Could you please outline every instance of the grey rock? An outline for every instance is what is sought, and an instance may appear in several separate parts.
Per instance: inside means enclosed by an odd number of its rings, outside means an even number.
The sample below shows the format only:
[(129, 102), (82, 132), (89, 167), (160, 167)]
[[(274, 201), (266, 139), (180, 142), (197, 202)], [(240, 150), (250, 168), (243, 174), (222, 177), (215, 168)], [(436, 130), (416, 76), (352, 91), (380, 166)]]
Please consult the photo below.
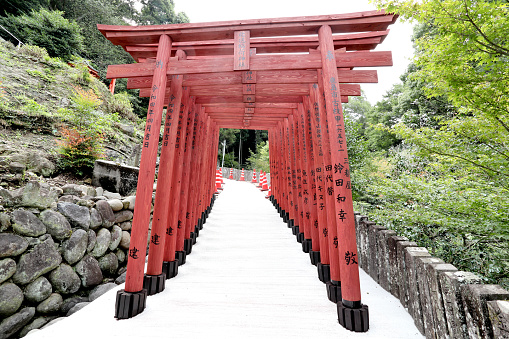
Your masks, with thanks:
[(43, 223), (46, 227), (47, 232), (53, 237), (58, 240), (62, 240), (66, 239), (70, 237), (72, 233), (71, 226), (67, 219), (60, 213), (52, 210), (48, 209), (41, 212), (40, 217)]
[(50, 314), (58, 312), (63, 303), (63, 299), (61, 295), (57, 293), (52, 293), (48, 298), (43, 301), (36, 307), (36, 311), (39, 313), (44, 314)]
[(91, 253), (95, 258), (103, 256), (106, 252), (110, 244), (111, 240), (111, 234), (108, 229), (102, 228), (101, 228), (97, 234), (96, 244), (94, 248)]
[(82, 287), (89, 287), (97, 285), (101, 283), (103, 278), (102, 272), (96, 259), (90, 255), (86, 255), (75, 267), (76, 271), (80, 277), (82, 281)]
[(416, 259), (422, 257), (431, 257), (426, 248), (422, 247), (408, 247), (404, 249), (405, 255), (406, 278), (408, 283), (408, 292), (409, 297), (408, 306), (408, 312), (413, 318), (416, 326), (420, 332), (424, 334), (424, 326), (421, 307), (420, 296), (420, 291), (418, 281)]
[(120, 199), (122, 198), (120, 194), (118, 193), (110, 192), (105, 190), (103, 193), (103, 197), (104, 196), (109, 199)]
[(36, 246), (46, 241), (51, 239), (52, 242), (53, 240), (51, 236), (51, 235), (47, 233), (37, 238), (29, 237), (24, 238), (27, 240), (29, 244), (29, 248)]
[(82, 228), (88, 232), (90, 225), (90, 213), (88, 207), (79, 206), (73, 203), (58, 203), (57, 206), (59, 212), (63, 214), (67, 218), (68, 218), (70, 222), (73, 226)]
[(73, 195), (62, 195), (58, 200), (59, 203), (74, 203), (76, 204), (81, 200), (80, 197)]
[(122, 231), (122, 236), (121, 240), (119, 244), (119, 247), (125, 250), (127, 250), (129, 249), (130, 241), (130, 233), (126, 231)]
[(91, 229), (95, 229), (100, 226), (101, 226), (103, 222), (102, 217), (98, 210), (94, 208), (91, 208), (90, 213), (90, 227)]
[(63, 294), (71, 294), (77, 292), (79, 289), (81, 284), (81, 280), (72, 267), (66, 264), (60, 264), (59, 267), (52, 271), (49, 275), (49, 280), (54, 288), (56, 292)]
[(86, 231), (82, 229), (76, 229), (68, 240), (64, 241), (62, 245), (62, 253), (65, 261), (71, 265), (79, 261), (84, 256), (87, 249), (88, 239), (88, 235)]
[(77, 312), (89, 304), (91, 303), (89, 302), (82, 302), (77, 304), (67, 312), (66, 316), (69, 316)]
[(396, 243), (397, 257), (397, 277), (399, 285), (398, 289), (399, 297), (401, 304), (406, 308), (408, 308), (409, 296), (409, 288), (407, 278), (407, 268), (405, 264), (405, 258), (406, 254), (405, 249), (408, 247), (417, 247), (417, 244), (415, 242), (407, 241), (400, 241)]
[(115, 281), (116, 284), (119, 285), (125, 283), (126, 279), (126, 272), (123, 272)]
[(44, 274), (58, 267), (62, 260), (60, 253), (56, 250), (53, 241), (50, 239), (34, 247), (32, 251), (22, 255), (18, 262), (16, 272), (13, 276), (13, 280), (15, 283), (24, 285), (29, 283)]
[(123, 201), (123, 203), (128, 203), (127, 207), (123, 207), (126, 209), (130, 209), (128, 210), (134, 211), (135, 202), (136, 198), (136, 196), (127, 196)]
[(54, 317), (43, 316), (35, 318), (31, 323), (27, 325), (20, 331), (19, 336), (22, 337), (26, 336), (30, 331), (39, 329), (53, 319)]
[(116, 249), (118, 247), (122, 237), (122, 229), (118, 226), (114, 225), (111, 231), (111, 240), (109, 245), (109, 249), (112, 251)]
[(116, 255), (119, 262), (119, 263), (123, 263), (125, 261), (126, 257), (126, 255), (124, 251), (120, 249), (118, 249), (115, 251), (115, 255)]
[(26, 239), (18, 235), (6, 233), (2, 233), (0, 236), (0, 258), (9, 257), (14, 257), (19, 255), (23, 253), (27, 249), (29, 244)]
[(87, 249), (87, 253), (90, 253), (94, 248), (96, 244), (96, 235), (95, 231), (91, 230), (89, 230), (88, 233), (88, 240)]
[(89, 295), (89, 299), (91, 303), (93, 301), (95, 300), (110, 290), (118, 286), (114, 283), (105, 283), (107, 284), (102, 284), (94, 288)]
[(123, 222), (119, 224), (119, 227), (123, 230), (127, 231), (131, 230), (132, 226), (132, 223), (129, 221), (125, 221), (127, 222)]
[(22, 173), (26, 170), (26, 166), (25, 165), (14, 161), (9, 164), (9, 171), (13, 173)]
[(34, 214), (29, 211), (22, 209), (18, 209), (12, 212), (12, 227), (15, 232), (21, 235), (35, 237), (39, 236), (46, 233), (46, 227)]
[(0, 339), (6, 339), (10, 337), (22, 328), (31, 321), (35, 314), (35, 307), (27, 307), (22, 309), (18, 313), (14, 314), (7, 318), (3, 320), (0, 324)]
[(93, 207), (95, 205), (94, 201), (86, 199), (81, 199), (75, 203), (77, 204), (77, 205), (85, 207), (89, 209)]
[(96, 194), (96, 196), (103, 196), (104, 190), (102, 187), (97, 187), (95, 188)]
[(123, 208), (123, 204), (121, 200), (117, 199), (111, 199), (107, 201), (110, 205), (110, 206), (114, 212), (117, 212), (122, 210)]
[(101, 200), (100, 200), (96, 202), (96, 208), (99, 212), (101, 214), (103, 221), (103, 226), (106, 227), (110, 227), (114, 224), (115, 220), (115, 217), (112, 209), (110, 205), (107, 201)]
[(102, 272), (106, 275), (110, 276), (115, 274), (118, 268), (118, 259), (116, 255), (111, 252), (98, 259), (98, 262)]
[(16, 207), (20, 206), (29, 207), (34, 207), (40, 209), (44, 209), (48, 208), (58, 199), (59, 193), (59, 189), (52, 188), (50, 189), (48, 185), (42, 185), (36, 181), (29, 181), (26, 186), (14, 191), (10, 191), (0, 188), (0, 195), (3, 199), (3, 205), (7, 207)]
[(387, 291), (391, 292), (391, 276), (389, 260), (389, 238), (396, 235), (396, 232), (392, 230), (380, 230), (377, 235), (378, 257), (378, 264), (379, 282), (382, 287)]
[(22, 290), (16, 285), (12, 283), (5, 283), (0, 286), (0, 316), (7, 317), (13, 314), (18, 310), (22, 303), (24, 298)]
[(392, 295), (399, 299), (399, 288), (400, 284), (399, 277), (400, 275), (398, 271), (398, 267), (397, 242), (408, 241), (407, 237), (397, 236), (392, 236), (388, 238), (388, 247), (390, 279), (390, 291)]
[(72, 309), (76, 304), (89, 301), (89, 299), (85, 297), (75, 296), (73, 297), (71, 297), (64, 300), (60, 310), (63, 314), (67, 314), (68, 313), (70, 309)]
[(420, 299), (419, 308), (415, 310), (415, 315), (422, 319), (424, 329), (424, 333), (427, 337), (436, 338), (436, 334), (437, 326), (434, 319), (432, 307), (437, 306), (432, 304), (430, 287), (427, 277), (427, 267), (431, 265), (445, 263), (441, 259), (433, 257), (417, 257), (414, 262), (416, 271), (416, 282), (418, 285), (419, 297)]
[(16, 269), (16, 263), (13, 259), (9, 258), (5, 258), (7, 259), (0, 260), (0, 284), (6, 281), (7, 280), (15, 273)]
[(44, 177), (48, 177), (52, 175), (54, 173), (55, 169), (55, 165), (49, 160), (43, 157), (41, 157), (38, 162), (35, 168), (32, 169), (34, 173), (42, 175)]
[(11, 227), (11, 220), (10, 216), (6, 213), (0, 213), (0, 232), (4, 232), (5, 231), (10, 227)]
[(63, 186), (62, 189), (64, 195), (74, 195), (80, 197), (84, 194), (83, 193), (79, 186), (75, 184), (67, 184)]
[(115, 223), (120, 223), (132, 220), (133, 216), (133, 212), (129, 210), (123, 210), (116, 213), (115, 214)]
[(24, 291), (24, 295), (27, 300), (31, 302), (35, 302), (37, 303), (42, 301), (49, 297), (52, 292), (52, 286), (50, 282), (43, 276), (41, 276), (25, 287)]

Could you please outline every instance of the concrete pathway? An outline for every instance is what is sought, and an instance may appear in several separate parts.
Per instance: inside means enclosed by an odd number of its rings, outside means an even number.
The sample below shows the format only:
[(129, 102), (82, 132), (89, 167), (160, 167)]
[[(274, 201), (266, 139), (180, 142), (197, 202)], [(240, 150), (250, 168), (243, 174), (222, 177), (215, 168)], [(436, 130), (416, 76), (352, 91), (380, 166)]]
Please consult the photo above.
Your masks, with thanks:
[(157, 295), (148, 296), (146, 311), (131, 319), (117, 321), (114, 317), (115, 292), (124, 285), (114, 289), (73, 315), (47, 328), (30, 334), (27, 338), (33, 339), (42, 338), (82, 338), (107, 339), (122, 338), (301, 338), (423, 338), (414, 325), (412, 319), (398, 301), (361, 270), (362, 301), (369, 306), (370, 330), (366, 333), (355, 333), (344, 329), (337, 321), (336, 305), (327, 300), (325, 285), (318, 280), (316, 267), (310, 264), (309, 255), (303, 252), (301, 246), (268, 200), (264, 199), (264, 195), (250, 183), (226, 180), (224, 190), (220, 195), (185, 265), (179, 267), (179, 276), (166, 282), (166, 289)]

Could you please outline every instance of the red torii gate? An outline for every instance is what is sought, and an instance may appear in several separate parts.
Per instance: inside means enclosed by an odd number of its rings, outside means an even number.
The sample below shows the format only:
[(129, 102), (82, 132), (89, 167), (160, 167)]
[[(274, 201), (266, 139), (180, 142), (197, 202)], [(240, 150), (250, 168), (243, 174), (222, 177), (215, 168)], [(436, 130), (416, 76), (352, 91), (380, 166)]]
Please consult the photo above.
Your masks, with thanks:
[[(272, 201), (318, 269), (318, 276), (326, 285), (329, 299), (338, 304), (338, 321), (349, 330), (367, 331), (369, 327), (368, 308), (361, 303), (354, 216), (348, 160), (341, 102), (348, 102), (348, 96), (360, 96), (360, 83), (377, 83), (376, 70), (353, 70), (357, 67), (392, 66), (391, 52), (371, 52), (388, 34), (388, 27), (398, 16), (379, 11), (335, 15), (150, 26), (120, 26), (98, 25), (98, 29), (113, 43), (122, 46), (139, 63), (109, 66), (107, 75), (109, 79), (128, 78), (128, 88), (140, 89), (140, 96), (150, 97), (140, 168), (125, 288), (117, 294), (115, 317), (120, 319), (133, 317), (144, 310), (147, 296), (163, 291), (166, 279), (174, 277), (190, 252), (214, 202), (215, 172), (220, 128), (261, 129), (269, 131)], [(147, 235), (163, 107), (167, 107), (150, 239)], [(147, 243), (150, 240), (147, 273), (144, 268)], [(189, 175), (191, 170), (198, 175), (191, 181)]]

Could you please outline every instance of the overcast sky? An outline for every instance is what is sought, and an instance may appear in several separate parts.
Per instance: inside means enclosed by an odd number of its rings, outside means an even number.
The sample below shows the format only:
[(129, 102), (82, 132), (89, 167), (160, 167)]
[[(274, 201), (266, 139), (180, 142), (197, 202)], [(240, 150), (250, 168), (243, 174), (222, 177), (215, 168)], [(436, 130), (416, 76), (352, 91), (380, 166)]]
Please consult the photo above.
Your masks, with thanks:
[[(245, 1), (223, 0), (175, 0), (175, 10), (185, 12), (192, 23), (202, 22), (268, 18), (336, 14), (373, 10), (377, 9), (366, 0), (352, 0), (348, 1), (340, 0), (333, 1), (329, 0), (267, 0)], [(411, 41), (412, 27), (407, 23), (403, 23), (398, 20), (396, 24), (389, 27), (391, 31), (383, 43), (377, 47), (377, 50), (392, 51), (394, 66), (378, 68), (379, 84), (365, 84), (361, 85), (369, 101), (373, 104), (380, 100), (385, 93), (391, 88), (393, 84), (399, 82), (399, 76), (405, 71), (413, 52)]]

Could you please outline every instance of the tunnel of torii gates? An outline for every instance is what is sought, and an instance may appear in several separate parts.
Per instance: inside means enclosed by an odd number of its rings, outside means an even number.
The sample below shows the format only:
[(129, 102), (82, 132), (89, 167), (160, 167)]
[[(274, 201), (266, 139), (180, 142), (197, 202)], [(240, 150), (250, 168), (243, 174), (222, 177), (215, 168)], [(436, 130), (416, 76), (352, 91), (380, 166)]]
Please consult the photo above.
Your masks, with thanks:
[[(145, 26), (120, 26), (98, 25), (98, 30), (115, 45), (121, 45), (139, 63), (108, 66), (108, 79), (128, 78), (128, 89), (140, 89), (140, 96), (150, 98), (145, 128), (128, 260), (125, 289), (118, 291), (114, 317), (121, 319), (133, 317), (145, 309), (147, 296), (163, 291), (166, 280), (177, 275), (178, 267), (184, 263), (214, 203), (215, 179), (220, 128), (268, 130), (271, 180), (271, 200), (317, 267), (319, 277), (326, 285), (329, 299), (338, 305), (338, 320), (345, 328), (363, 333), (369, 329), (368, 308), (361, 301), (354, 216), (342, 106), (349, 96), (361, 96), (360, 83), (374, 83), (378, 82), (376, 70), (353, 70), (358, 67), (392, 66), (392, 54), (387, 51), (371, 51), (389, 34), (387, 27), (395, 22), (397, 15), (378, 11), (345, 14), (235, 21)], [(157, 153), (164, 106), (167, 110), (164, 126), (150, 240), (148, 236)], [(144, 268), (148, 241), (148, 260), (146, 274)]]

